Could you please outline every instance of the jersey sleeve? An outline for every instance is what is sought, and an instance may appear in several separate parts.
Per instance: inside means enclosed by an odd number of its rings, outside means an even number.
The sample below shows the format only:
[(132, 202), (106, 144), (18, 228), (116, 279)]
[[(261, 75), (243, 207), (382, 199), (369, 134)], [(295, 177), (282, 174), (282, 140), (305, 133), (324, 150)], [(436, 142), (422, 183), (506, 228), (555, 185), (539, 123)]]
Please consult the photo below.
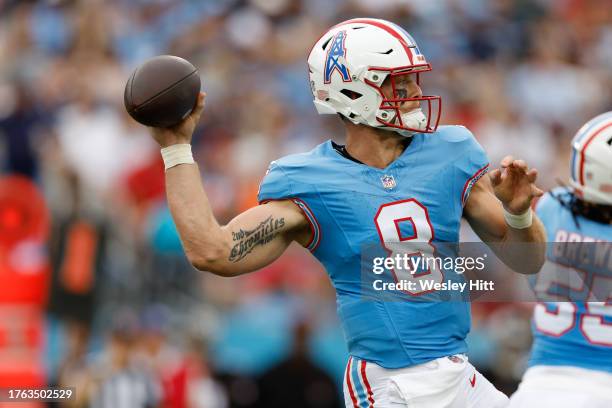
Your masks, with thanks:
[(484, 150), (475, 138), (473, 134), (465, 127), (459, 127), (460, 132), (462, 132), (465, 138), (461, 143), (462, 154), (458, 159), (456, 164), (460, 181), (463, 185), (460, 198), (462, 206), (465, 206), (473, 185), (489, 171), (489, 160)]
[(258, 195), (258, 202), (262, 204), (269, 201), (286, 199), (292, 201), (300, 208), (310, 225), (311, 233), (311, 239), (306, 245), (307, 250), (314, 251), (318, 246), (320, 241), (321, 233), (320, 225), (311, 207), (308, 203), (313, 201), (309, 196), (292, 184), (286, 170), (277, 161), (273, 161), (270, 165), (263, 180), (260, 185)]
[(286, 173), (276, 161), (272, 161), (269, 166), (265, 176), (260, 185), (258, 193), (258, 200), (260, 204), (268, 201), (285, 199), (293, 197), (295, 193), (292, 189), (290, 180)]

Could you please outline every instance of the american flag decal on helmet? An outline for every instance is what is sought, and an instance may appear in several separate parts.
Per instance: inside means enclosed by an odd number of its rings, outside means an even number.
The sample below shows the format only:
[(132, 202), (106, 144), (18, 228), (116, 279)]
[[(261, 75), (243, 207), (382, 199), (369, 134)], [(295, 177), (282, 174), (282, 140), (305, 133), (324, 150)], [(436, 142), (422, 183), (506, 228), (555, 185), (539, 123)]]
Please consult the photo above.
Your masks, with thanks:
[(413, 49), (415, 60), (419, 62), (425, 62), (425, 58), (423, 54), (420, 51), (418, 47), (418, 46), (415, 45), (412, 49)]

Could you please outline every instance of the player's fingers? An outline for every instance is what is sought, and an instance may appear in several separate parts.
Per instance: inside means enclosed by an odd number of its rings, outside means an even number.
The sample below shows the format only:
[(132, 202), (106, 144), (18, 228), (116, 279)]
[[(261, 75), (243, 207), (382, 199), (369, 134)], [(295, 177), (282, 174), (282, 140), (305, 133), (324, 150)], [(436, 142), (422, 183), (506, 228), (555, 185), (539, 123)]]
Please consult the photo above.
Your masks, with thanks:
[(501, 167), (504, 168), (508, 167), (513, 161), (514, 160), (513, 156), (509, 155), (503, 158), (500, 163)]
[(200, 92), (197, 99), (196, 104), (190, 113), (183, 121), (176, 125), (171, 129), (175, 131), (191, 133), (193, 131), (193, 127), (197, 125), (199, 121), (205, 105), (205, 98), (206, 94), (204, 92)]
[(544, 191), (535, 186), (532, 186), (532, 195), (535, 197), (541, 197), (544, 193)]
[(489, 175), (490, 179), (493, 185), (496, 186), (501, 183), (501, 170), (499, 169), (495, 169), (491, 171), (490, 170)]
[(519, 160), (521, 159), (517, 160), (514, 160), (512, 163), (512, 167), (519, 170), (526, 172), (527, 172), (528, 168), (527, 163), (523, 160)]
[(198, 96), (198, 99), (193, 113), (198, 115), (199, 116), (202, 112), (204, 108), (205, 104), (206, 93), (202, 92), (200, 92)]
[(205, 98), (206, 94), (204, 92), (200, 92), (195, 106), (192, 111), (182, 124), (183, 123), (188, 123), (188, 122), (197, 124), (204, 109), (205, 103)]
[(531, 169), (527, 172), (527, 176), (530, 183), (532, 183), (536, 181), (538, 174), (538, 173), (537, 169), (533, 168), (535, 169)]
[(509, 178), (510, 176), (511, 178), (511, 172), (507, 169), (505, 169), (501, 171), (500, 181), (501, 180), (503, 182)]

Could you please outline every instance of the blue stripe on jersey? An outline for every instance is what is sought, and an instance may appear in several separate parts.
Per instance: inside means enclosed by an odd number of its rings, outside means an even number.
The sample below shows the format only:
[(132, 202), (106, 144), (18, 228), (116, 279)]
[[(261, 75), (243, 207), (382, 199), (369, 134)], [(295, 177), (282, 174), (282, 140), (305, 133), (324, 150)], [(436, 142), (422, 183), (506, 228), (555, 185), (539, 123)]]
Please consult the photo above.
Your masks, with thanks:
[(474, 184), (484, 175), (489, 171), (489, 166), (488, 162), (485, 166), (475, 172), (466, 182), (461, 199), (462, 205), (464, 205), (469, 195)]
[(366, 393), (363, 385), (360, 378), (359, 374), (359, 370), (360, 360), (354, 358), (353, 363), (351, 367), (351, 379), (355, 388), (358, 406), (364, 408), (368, 408), (368, 403)]

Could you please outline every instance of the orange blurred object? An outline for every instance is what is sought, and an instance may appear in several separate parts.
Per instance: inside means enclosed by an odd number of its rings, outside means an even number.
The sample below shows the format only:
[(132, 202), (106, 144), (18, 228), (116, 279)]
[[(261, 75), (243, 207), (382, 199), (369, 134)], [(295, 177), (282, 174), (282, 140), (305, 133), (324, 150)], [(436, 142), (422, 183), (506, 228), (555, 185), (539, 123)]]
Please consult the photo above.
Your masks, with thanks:
[(64, 262), (60, 270), (62, 285), (72, 293), (79, 294), (85, 294), (90, 291), (93, 285), (95, 270), (96, 249), (98, 242), (98, 237), (93, 226), (84, 222), (78, 222), (69, 229), (68, 236), (67, 252)]

